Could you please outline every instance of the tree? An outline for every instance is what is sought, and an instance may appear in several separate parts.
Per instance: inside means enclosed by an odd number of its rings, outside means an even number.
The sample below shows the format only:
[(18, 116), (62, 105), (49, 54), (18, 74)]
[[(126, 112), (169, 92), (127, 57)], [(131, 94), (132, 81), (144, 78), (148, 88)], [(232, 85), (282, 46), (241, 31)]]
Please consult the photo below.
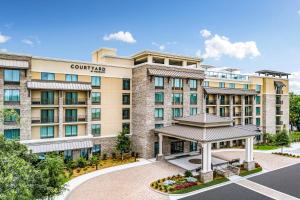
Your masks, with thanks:
[(298, 95), (293, 94), (295, 93), (290, 93), (289, 96), (289, 104), (290, 108), (289, 117), (290, 123), (292, 127), (292, 132), (295, 125), (299, 131), (300, 129), (300, 96)]
[(98, 169), (98, 165), (100, 160), (99, 157), (100, 156), (94, 155), (90, 158), (90, 163), (91, 165), (95, 165), (96, 169), (97, 171)]
[(288, 146), (290, 144), (290, 140), (287, 132), (285, 128), (283, 130), (277, 133), (276, 133), (275, 137), (275, 141), (276, 145), (281, 146), (281, 151), (283, 154), (283, 148), (284, 146)]
[(117, 142), (116, 147), (117, 151), (119, 151), (121, 155), (123, 161), (124, 155), (125, 152), (129, 152), (130, 151), (131, 143), (129, 135), (129, 130), (126, 128), (122, 130), (117, 137)]

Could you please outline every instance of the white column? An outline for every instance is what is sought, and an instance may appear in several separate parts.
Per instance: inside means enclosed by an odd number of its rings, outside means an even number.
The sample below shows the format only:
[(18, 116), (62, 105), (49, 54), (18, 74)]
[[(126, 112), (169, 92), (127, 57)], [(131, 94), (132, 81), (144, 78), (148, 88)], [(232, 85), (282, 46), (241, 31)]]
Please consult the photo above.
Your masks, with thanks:
[(158, 156), (162, 156), (163, 155), (162, 151), (163, 147), (163, 136), (160, 132), (158, 136), (159, 136), (159, 152)]
[(254, 160), (253, 157), (253, 137), (248, 137), (250, 138), (246, 138), (245, 145), (245, 161), (248, 162), (252, 162)]
[(206, 143), (202, 144), (202, 168), (201, 172), (204, 173), (210, 172), (211, 170), (211, 143)]

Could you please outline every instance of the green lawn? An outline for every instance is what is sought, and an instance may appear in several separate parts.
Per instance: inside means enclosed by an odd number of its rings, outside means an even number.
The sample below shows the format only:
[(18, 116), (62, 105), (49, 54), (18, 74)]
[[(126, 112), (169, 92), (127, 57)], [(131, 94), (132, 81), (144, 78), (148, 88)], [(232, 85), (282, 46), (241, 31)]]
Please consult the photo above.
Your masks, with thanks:
[(177, 190), (171, 193), (172, 194), (182, 194), (191, 192), (197, 190), (211, 186), (219, 184), (225, 182), (229, 181), (229, 179), (225, 178), (219, 178), (207, 183), (199, 185), (197, 185), (190, 187), (180, 190)]
[(251, 174), (257, 173), (263, 170), (262, 169), (260, 166), (259, 168), (253, 169), (255, 170), (247, 171), (245, 170), (244, 172), (244, 170), (240, 172), (240, 174), (239, 175), (243, 177), (246, 176), (250, 175)]
[(254, 145), (254, 149), (257, 150), (272, 150), (280, 148), (279, 146), (273, 145), (264, 144), (260, 145)]
[(290, 135), (289, 135), (292, 142), (299, 141), (300, 141), (300, 132), (291, 132)]

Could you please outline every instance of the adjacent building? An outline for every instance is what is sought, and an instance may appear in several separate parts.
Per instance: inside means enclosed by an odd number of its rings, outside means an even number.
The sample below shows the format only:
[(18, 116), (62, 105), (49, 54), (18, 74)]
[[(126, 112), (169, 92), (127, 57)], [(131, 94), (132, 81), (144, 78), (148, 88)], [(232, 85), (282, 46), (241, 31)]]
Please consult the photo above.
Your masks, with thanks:
[[(115, 49), (102, 48), (92, 53), (92, 61), (88, 62), (3, 53), (0, 54), (0, 109), (13, 109), (20, 114), (20, 123), (16, 123), (13, 118), (3, 120), (0, 126), (0, 130), (6, 138), (19, 140), (30, 148), (33, 152), (42, 155), (53, 151), (62, 153), (66, 159), (89, 156), (90, 154), (109, 153), (113, 150), (117, 134), (125, 128), (129, 130), (132, 138), (134, 150), (140, 153), (145, 158), (155, 157), (159, 152), (159, 140), (157, 132), (159, 128), (171, 126), (176, 119), (206, 113), (229, 119), (233, 126), (257, 126), (264, 132), (274, 133), (288, 126), (288, 77), (288, 73), (266, 70), (258, 71), (256, 75), (241, 75), (237, 69), (229, 68), (224, 69), (202, 64), (202, 60), (198, 58), (151, 51), (144, 51), (129, 57), (117, 57)], [(197, 141), (185, 141), (169, 137), (164, 140), (163, 146), (165, 155), (194, 151), (198, 148)], [(244, 139), (225, 141), (212, 143), (212, 148), (219, 148), (244, 144)], [(257, 135), (256, 140), (262, 139)]]

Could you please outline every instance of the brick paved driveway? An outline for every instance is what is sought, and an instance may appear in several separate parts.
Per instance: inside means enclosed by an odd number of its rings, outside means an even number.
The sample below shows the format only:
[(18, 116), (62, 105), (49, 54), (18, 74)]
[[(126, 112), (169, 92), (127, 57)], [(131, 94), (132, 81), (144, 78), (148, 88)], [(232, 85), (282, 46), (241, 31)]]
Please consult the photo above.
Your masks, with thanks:
[(88, 181), (84, 183), (78, 187), (70, 193), (67, 199), (70, 200), (121, 200), (119, 199), (128, 200), (165, 200), (169, 199), (168, 196), (163, 195), (153, 191), (149, 188), (149, 184), (153, 181), (157, 179), (184, 172), (184, 170), (168, 163), (164, 162), (157, 162), (149, 164), (143, 166), (135, 167), (99, 176)]

